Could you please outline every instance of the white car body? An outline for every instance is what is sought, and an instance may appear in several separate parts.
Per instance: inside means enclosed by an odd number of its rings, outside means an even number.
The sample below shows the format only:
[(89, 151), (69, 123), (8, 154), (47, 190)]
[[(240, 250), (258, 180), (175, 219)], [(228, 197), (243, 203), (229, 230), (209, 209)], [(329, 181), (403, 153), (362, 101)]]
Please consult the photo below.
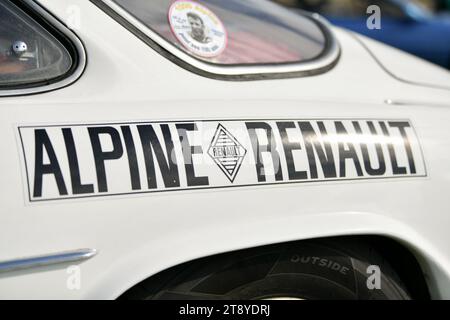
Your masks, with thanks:
[[(341, 29), (332, 28), (341, 48), (341, 56), (336, 66), (323, 74), (307, 77), (253, 81), (228, 81), (212, 79), (187, 71), (158, 53), (89, 1), (59, 0), (36, 1), (62, 21), (68, 22), (75, 2), (82, 15), (79, 27), (74, 31), (82, 41), (89, 60), (83, 74), (76, 82), (64, 88), (40, 94), (0, 98), (0, 148), (2, 152), (0, 159), (0, 262), (84, 248), (94, 248), (98, 254), (80, 264), (81, 286), (73, 291), (68, 286), (68, 264), (5, 272), (0, 273), (0, 298), (17, 299), (114, 299), (141, 281), (175, 265), (219, 253), (277, 243), (335, 236), (377, 235), (393, 239), (411, 251), (421, 265), (432, 299), (450, 298), (450, 202), (448, 194), (450, 183), (450, 89), (415, 84), (402, 81), (385, 71), (361, 43), (365, 43), (387, 65), (393, 60), (399, 75), (410, 71), (409, 79), (449, 86), (450, 77), (446, 71), (366, 39), (356, 37)], [(243, 119), (257, 120), (278, 119), (359, 119), (408, 120), (414, 129), (417, 144), (421, 149), (419, 175), (411, 177), (331, 181), (318, 181), (311, 183), (244, 185), (234, 188), (185, 189), (174, 192), (127, 194), (56, 201), (31, 201), (27, 189), (27, 172), (19, 128), (55, 125), (62, 127), (74, 124), (113, 124), (142, 122), (203, 121), (220, 120), (213, 123), (213, 128), (223, 120), (239, 122)], [(129, 176), (116, 175), (116, 183), (129, 180)], [(84, 175), (85, 182), (93, 182), (91, 176)], [(209, 166), (217, 174), (221, 174), (217, 167)]]

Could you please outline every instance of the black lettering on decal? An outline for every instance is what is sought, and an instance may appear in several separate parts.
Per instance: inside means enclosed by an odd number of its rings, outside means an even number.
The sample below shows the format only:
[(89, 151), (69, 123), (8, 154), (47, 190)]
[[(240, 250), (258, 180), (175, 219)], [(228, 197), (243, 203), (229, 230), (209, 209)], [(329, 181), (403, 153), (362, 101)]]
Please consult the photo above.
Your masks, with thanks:
[[(369, 154), (368, 149), (367, 143), (361, 142), (360, 146), (363, 157), (364, 165), (366, 172), (370, 175), (374, 176), (378, 176), (382, 175), (386, 173), (386, 166), (383, 152), (382, 147), (380, 142), (374, 143), (376, 150), (379, 166), (380, 167), (376, 169), (372, 167)], [(377, 136), (378, 134), (376, 130), (372, 121), (366, 121), (372, 136)], [(357, 121), (353, 121), (352, 123), (354, 127), (357, 134), (362, 135), (363, 133), (360, 125)]]
[[(325, 178), (337, 178), (335, 163), (333, 154), (332, 149), (330, 143), (325, 141), (321, 142), (313, 128), (310, 122), (304, 121), (302, 122), (298, 122), (300, 128), (304, 139), (305, 144), (305, 148), (307, 153), (310, 171), (311, 179), (317, 179), (318, 175), (315, 155), (314, 151), (317, 153), (322, 169)], [(317, 121), (322, 138), (327, 137), (327, 132), (324, 125), (322, 121)]]
[(148, 186), (149, 189), (157, 188), (155, 168), (152, 149), (153, 149), (155, 155), (162, 175), (165, 187), (180, 187), (178, 168), (176, 160), (174, 156), (174, 146), (168, 124), (161, 124), (160, 126), (163, 134), (167, 156), (165, 156), (155, 131), (151, 125), (141, 125), (137, 126), (140, 135), (146, 166)]
[(81, 181), (80, 172), (77, 153), (71, 128), (62, 128), (62, 131), (65, 143), (68, 160), (71, 179), (72, 193), (76, 195), (81, 194), (94, 193), (94, 188), (93, 184), (82, 184)]
[[(291, 184), (348, 180), (384, 180), (397, 178), (417, 180), (427, 176), (426, 163), (412, 121), (401, 119), (328, 118), (324, 119), (260, 119), (191, 120), (176, 120), (149, 122), (79, 123), (17, 126), (17, 137), (23, 169), (23, 175), (28, 201), (33, 202), (125, 195), (206, 189), (247, 188), (265, 185)], [(254, 153), (248, 158), (247, 152)]]
[[(256, 167), (258, 182), (265, 182), (266, 178), (263, 161), (262, 160), (262, 152), (270, 152), (274, 169), (276, 182), (283, 180), (283, 176), (281, 168), (280, 158), (279, 154), (276, 149), (276, 142), (272, 132), (272, 128), (268, 123), (264, 122), (246, 122), (247, 131), (248, 131), (252, 145)], [(263, 146), (260, 143), (255, 130), (265, 130), (268, 144)]]
[(293, 150), (301, 150), (301, 146), (300, 142), (293, 142), (289, 141), (288, 135), (287, 133), (287, 129), (292, 128), (296, 128), (295, 123), (293, 122), (277, 122), (278, 129), (283, 143), (283, 148), (284, 148), (287, 165), (289, 178), (291, 180), (296, 180), (307, 179), (307, 171), (295, 171), (295, 165), (293, 155)]
[(176, 126), (179, 136), (180, 141), (182, 146), (182, 150), (184, 159), (187, 181), (188, 186), (196, 186), (209, 185), (209, 180), (207, 176), (197, 177), (195, 174), (192, 154), (203, 154), (203, 150), (201, 146), (192, 146), (189, 142), (187, 131), (196, 131), (198, 126), (194, 123), (185, 123), (183, 124), (177, 124)]
[[(387, 143), (390, 158), (394, 175), (406, 174), (407, 172), (406, 167), (400, 167), (398, 164), (397, 158), (395, 152), (394, 146), (393, 146), (392, 142)], [(390, 134), (387, 127), (385, 123), (379, 120), (379, 124), (385, 137), (390, 138)]]
[[(361, 165), (353, 143), (349, 142), (348, 141), (344, 142), (339, 139), (339, 144), (338, 142), (339, 149), (340, 177), (346, 177), (346, 159), (353, 160), (353, 162), (358, 176), (363, 176)], [(342, 122), (340, 121), (335, 121), (336, 131), (339, 137), (348, 137), (349, 135)]]
[(121, 126), (121, 129), (124, 140), (127, 153), (128, 161), (129, 165), (130, 175), (132, 190), (141, 190), (141, 183), (139, 173), (139, 167), (136, 154), (136, 150), (132, 134), (129, 126)]
[(408, 159), (409, 166), (411, 175), (412, 174), (416, 174), (416, 168), (412, 151), (410, 142), (407, 134), (405, 128), (410, 127), (410, 124), (407, 122), (389, 122), (389, 126), (392, 127), (398, 128), (400, 132), (403, 139), (405, 149)]
[[(67, 190), (61, 170), (53, 147), (51, 142), (45, 129), (34, 129), (35, 137), (35, 159), (34, 182), (33, 197), (42, 197), (42, 182), (44, 174), (50, 174), (54, 175), (58, 189), (60, 195), (66, 195), (68, 194)], [(44, 148), (49, 159), (49, 164), (44, 164)]]
[[(121, 158), (123, 154), (123, 149), (122, 144), (119, 133), (115, 128), (111, 127), (89, 127), (88, 130), (91, 142), (91, 144), (95, 161), (96, 170), (98, 186), (98, 192), (108, 192), (107, 182), (105, 168), (105, 160), (113, 160)], [(113, 147), (112, 151), (103, 151), (100, 140), (100, 135), (109, 135), (111, 139)]]

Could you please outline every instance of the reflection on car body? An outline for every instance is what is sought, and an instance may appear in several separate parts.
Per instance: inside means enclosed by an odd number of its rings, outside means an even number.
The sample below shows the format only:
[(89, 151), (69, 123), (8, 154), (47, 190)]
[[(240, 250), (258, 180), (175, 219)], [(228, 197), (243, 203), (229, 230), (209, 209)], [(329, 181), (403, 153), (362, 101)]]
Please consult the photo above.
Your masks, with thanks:
[[(450, 68), (450, 17), (434, 15), (417, 0), (378, 0), (374, 1), (348, 0), (343, 1), (331, 0), (316, 1), (306, 0), (275, 0), (292, 7), (320, 13), (329, 19), (332, 23), (359, 33), (400, 49), (435, 63), (445, 68)], [(368, 15), (367, 8), (372, 5), (377, 5), (381, 10), (381, 29), (368, 29), (367, 24)]]

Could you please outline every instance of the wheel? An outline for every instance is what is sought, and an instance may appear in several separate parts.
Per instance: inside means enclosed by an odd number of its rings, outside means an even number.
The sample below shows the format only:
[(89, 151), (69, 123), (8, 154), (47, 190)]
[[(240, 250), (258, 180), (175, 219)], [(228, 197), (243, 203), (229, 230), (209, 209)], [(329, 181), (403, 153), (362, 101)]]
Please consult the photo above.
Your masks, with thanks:
[[(376, 252), (367, 244), (357, 244), (338, 239), (332, 239), (324, 241), (308, 241), (292, 244), (273, 246), (230, 253), (185, 264), (146, 280), (127, 292), (122, 298), (129, 299), (254, 299), (391, 299), (399, 300), (410, 299), (410, 296), (393, 268)], [(380, 273), (377, 279), (376, 270), (368, 266), (378, 266)], [(368, 288), (368, 281), (372, 289)]]

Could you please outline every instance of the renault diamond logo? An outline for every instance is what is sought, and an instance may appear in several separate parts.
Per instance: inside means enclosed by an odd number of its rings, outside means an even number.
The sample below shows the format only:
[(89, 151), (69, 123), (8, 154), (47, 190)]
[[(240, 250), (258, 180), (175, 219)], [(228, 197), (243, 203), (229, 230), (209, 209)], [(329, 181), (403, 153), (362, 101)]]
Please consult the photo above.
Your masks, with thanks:
[(232, 182), (233, 182), (238, 172), (247, 151), (220, 123), (217, 128), (214, 136), (211, 143), (208, 153), (215, 162), (228, 178)]

